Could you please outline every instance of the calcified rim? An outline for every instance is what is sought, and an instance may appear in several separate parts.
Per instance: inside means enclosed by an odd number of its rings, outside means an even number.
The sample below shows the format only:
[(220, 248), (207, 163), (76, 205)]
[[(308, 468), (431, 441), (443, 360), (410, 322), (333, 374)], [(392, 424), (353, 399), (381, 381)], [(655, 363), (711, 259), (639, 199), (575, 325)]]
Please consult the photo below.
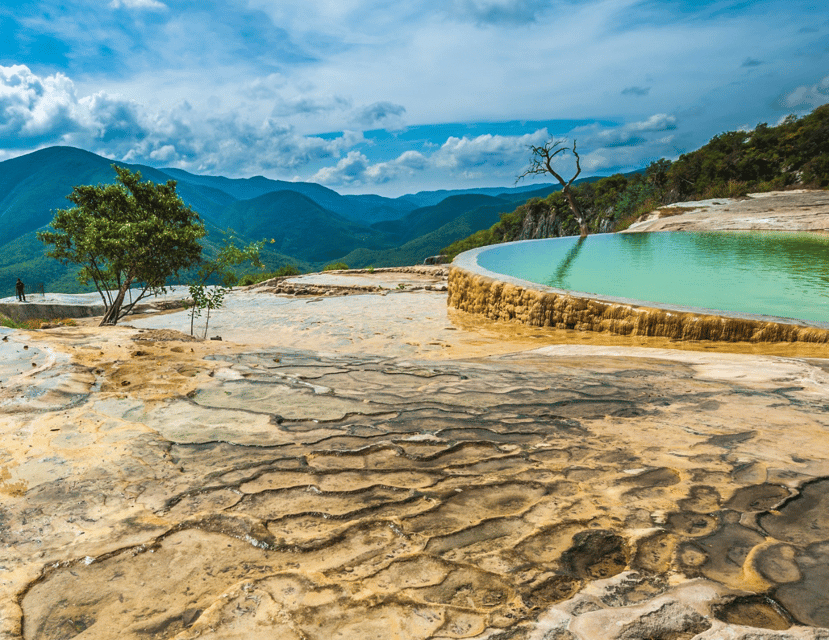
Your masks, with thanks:
[[(788, 325), (809, 328), (829, 329), (829, 322), (806, 321), (793, 318), (751, 314), (698, 307), (681, 306), (621, 297), (616, 297), (555, 288), (491, 271), (479, 265), (477, 256), (498, 246), (543, 242), (550, 239), (533, 239), (484, 246), (461, 253), (452, 261), (451, 266), (498, 281), (530, 290), (560, 295), (634, 307), (644, 307), (671, 312), (692, 314)], [(612, 235), (610, 234), (593, 234), (597, 235)]]

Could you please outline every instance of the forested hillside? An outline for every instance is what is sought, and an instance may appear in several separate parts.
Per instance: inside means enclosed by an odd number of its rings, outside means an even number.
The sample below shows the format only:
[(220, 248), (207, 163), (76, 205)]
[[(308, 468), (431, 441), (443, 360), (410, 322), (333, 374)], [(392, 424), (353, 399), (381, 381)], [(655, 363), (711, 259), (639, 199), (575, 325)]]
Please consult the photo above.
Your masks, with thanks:
[[(623, 230), (641, 215), (660, 206), (676, 202), (723, 197), (740, 197), (748, 193), (794, 188), (829, 188), (829, 105), (824, 105), (803, 118), (789, 117), (776, 127), (760, 124), (752, 131), (733, 131), (720, 134), (698, 150), (681, 156), (674, 162), (664, 159), (651, 163), (643, 173), (619, 174), (573, 187), (573, 192), (592, 233)], [(542, 198), (536, 198), (501, 216), (497, 223), (445, 248), (442, 253), (452, 257), (463, 251), (480, 246), (517, 240), (575, 235), (579, 234), (579, 227), (561, 191)]]
[[(231, 229), (240, 244), (265, 240), (261, 257), (269, 272), (287, 267), (301, 271), (321, 269), (329, 263), (345, 261), (350, 267), (383, 266), (420, 263), (445, 245), (491, 225), (504, 213), (535, 196), (544, 197), (559, 187), (550, 184), (512, 188), (425, 192), (394, 198), (371, 195), (342, 195), (318, 184), (272, 180), (261, 177), (232, 179), (220, 176), (196, 175), (177, 169), (164, 169), (118, 163), (142, 174), (143, 178), (160, 184), (175, 178), (179, 197), (199, 214), (209, 233), (203, 242), (206, 258), (214, 258), (224, 238), (223, 232)], [(0, 297), (13, 295), (16, 278), (20, 277), (32, 289), (44, 288), (56, 292), (72, 292), (84, 289), (76, 280), (76, 266), (63, 264), (46, 256), (46, 248), (35, 235), (49, 226), (56, 209), (71, 206), (66, 197), (76, 185), (110, 184), (116, 177), (111, 160), (73, 147), (50, 147), (0, 163)]]

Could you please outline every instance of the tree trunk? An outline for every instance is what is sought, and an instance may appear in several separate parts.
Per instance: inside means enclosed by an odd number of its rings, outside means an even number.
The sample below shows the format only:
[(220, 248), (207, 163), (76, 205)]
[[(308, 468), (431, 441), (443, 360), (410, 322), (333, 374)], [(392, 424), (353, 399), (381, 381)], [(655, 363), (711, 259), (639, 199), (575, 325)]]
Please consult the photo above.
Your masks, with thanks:
[(568, 185), (563, 190), (564, 194), (580, 228), (580, 234), (583, 238), (588, 235), (588, 230), (585, 219), (580, 210), (573, 195), (570, 190)]
[(203, 339), (207, 340), (207, 335), (209, 323), (210, 311), (210, 304), (208, 304), (207, 309), (206, 321)]
[(105, 314), (99, 326), (115, 325), (117, 323), (126, 293), (131, 284), (131, 278), (127, 278), (120, 288), (116, 297)]

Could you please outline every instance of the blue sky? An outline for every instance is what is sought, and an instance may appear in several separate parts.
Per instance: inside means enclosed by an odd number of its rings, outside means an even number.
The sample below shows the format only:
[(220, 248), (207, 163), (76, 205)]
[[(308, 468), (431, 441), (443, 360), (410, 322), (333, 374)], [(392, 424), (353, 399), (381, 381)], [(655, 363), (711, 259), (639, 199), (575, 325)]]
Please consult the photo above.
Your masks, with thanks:
[(759, 2), (623, 0), (460, 0), (391, 2), (375, 0), (100, 0), (46, 1), (5, 0), (0, 8), (0, 161), (57, 143), (79, 147), (114, 159), (232, 177), (254, 176), (319, 182), (342, 193), (376, 193), (393, 196), (428, 189), (512, 185), (529, 161), (528, 146), (555, 137), (577, 139), (585, 175), (630, 170), (695, 149), (719, 132), (778, 121), (790, 113), (801, 115), (829, 101), (829, 15), (823, 2), (767, 0)]

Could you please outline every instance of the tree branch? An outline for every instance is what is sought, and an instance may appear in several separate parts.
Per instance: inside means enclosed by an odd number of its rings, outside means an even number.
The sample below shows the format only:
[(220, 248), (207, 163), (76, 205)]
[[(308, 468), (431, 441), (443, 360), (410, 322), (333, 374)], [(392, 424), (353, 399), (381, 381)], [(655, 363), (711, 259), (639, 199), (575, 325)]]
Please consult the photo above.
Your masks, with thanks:
[[(582, 237), (587, 235), (587, 225), (570, 188), (574, 181), (581, 174), (580, 157), (577, 150), (576, 140), (574, 138), (571, 150), (566, 144), (566, 139), (550, 140), (540, 146), (530, 145), (532, 155), (529, 167), (516, 178), (515, 183), (529, 175), (536, 175), (549, 174), (556, 178), (562, 187), (562, 191), (579, 225)], [(553, 167), (553, 162), (557, 154), (571, 152), (576, 160), (576, 172), (567, 182)]]

